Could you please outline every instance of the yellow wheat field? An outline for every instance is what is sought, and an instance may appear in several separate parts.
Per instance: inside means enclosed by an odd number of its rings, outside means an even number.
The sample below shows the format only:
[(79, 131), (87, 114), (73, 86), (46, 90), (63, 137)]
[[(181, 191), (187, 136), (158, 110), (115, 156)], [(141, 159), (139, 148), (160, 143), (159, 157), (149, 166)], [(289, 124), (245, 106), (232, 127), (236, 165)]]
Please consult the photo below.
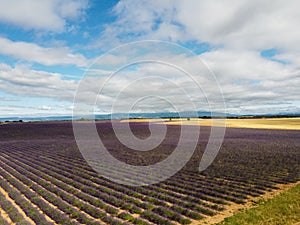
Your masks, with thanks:
[(226, 125), (226, 127), (241, 128), (246, 128), (269, 129), (277, 129), (296, 130), (300, 130), (300, 116), (295, 118), (275, 118), (241, 119), (226, 119), (225, 121), (222, 119), (200, 119), (196, 118), (186, 119), (171, 119), (173, 120), (165, 119), (137, 119), (123, 120), (123, 122), (129, 121), (132, 122), (145, 122), (160, 123), (164, 123), (170, 125), (194, 125), (207, 126), (211, 126), (213, 120), (215, 125), (221, 124), (220, 126)]

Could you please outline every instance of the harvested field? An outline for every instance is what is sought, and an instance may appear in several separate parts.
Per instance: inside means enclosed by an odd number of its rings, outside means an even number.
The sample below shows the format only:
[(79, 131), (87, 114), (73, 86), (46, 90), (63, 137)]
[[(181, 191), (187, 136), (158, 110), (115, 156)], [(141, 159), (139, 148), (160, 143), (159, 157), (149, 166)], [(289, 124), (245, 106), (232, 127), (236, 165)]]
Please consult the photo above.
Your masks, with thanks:
[[(231, 128), (246, 128), (265, 129), (269, 129), (292, 130), (300, 130), (300, 118), (296, 117), (297, 118), (261, 118), (255, 119), (257, 118), (249, 119), (226, 119), (226, 127)], [(164, 123), (170, 125), (189, 125), (212, 126), (212, 119), (202, 119), (192, 118), (190, 119), (170, 119), (172, 120), (164, 119), (165, 120), (157, 119), (132, 119), (128, 121), (134, 122), (141, 122)], [(215, 119), (216, 122), (220, 119)], [(129, 120), (125, 120), (123, 121), (125, 122)]]

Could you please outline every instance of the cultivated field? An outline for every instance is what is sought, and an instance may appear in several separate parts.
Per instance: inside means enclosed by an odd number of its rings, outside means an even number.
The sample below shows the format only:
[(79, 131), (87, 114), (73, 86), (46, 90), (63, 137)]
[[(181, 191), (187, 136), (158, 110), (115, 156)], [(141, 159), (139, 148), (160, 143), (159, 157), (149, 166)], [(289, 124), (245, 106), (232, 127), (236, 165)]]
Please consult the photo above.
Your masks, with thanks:
[[(268, 191), (276, 189), (276, 185), (300, 181), (300, 132), (296, 130), (275, 130), (228, 128), (223, 145), (215, 161), (208, 169), (201, 173), (197, 171), (202, 154), (205, 148), (210, 131), (210, 126), (201, 126), (201, 133), (195, 154), (183, 170), (171, 178), (161, 183), (143, 187), (132, 187), (114, 183), (95, 173), (82, 157), (77, 147), (70, 122), (49, 122), (45, 123), (28, 123), (4, 124), (0, 126), (0, 224), (137, 224), (198, 224), (207, 219), (222, 212), (232, 204), (244, 204), (250, 197), (257, 197)], [(99, 135), (111, 154), (122, 161), (135, 165), (149, 165), (160, 161), (168, 156), (176, 146), (180, 133), (180, 126), (168, 126), (166, 138), (156, 149), (145, 152), (134, 151), (123, 146), (114, 135), (110, 121), (97, 122)], [(136, 123), (131, 122), (131, 129), (136, 136), (143, 138), (149, 136), (148, 122), (144, 121)], [(122, 171), (129, 176), (131, 171)], [(153, 126), (162, 126), (158, 124)]]
[[(239, 128), (247, 128), (266, 129), (270, 129), (293, 130), (300, 130), (300, 120), (299, 116), (294, 118), (263, 118), (241, 119), (226, 119), (226, 127)], [(189, 125), (212, 126), (212, 119), (204, 119), (192, 118), (190, 119), (173, 119), (169, 120), (153, 119), (137, 119), (125, 120), (123, 121), (140, 122), (164, 123), (170, 125)], [(220, 119), (215, 119), (216, 123)]]

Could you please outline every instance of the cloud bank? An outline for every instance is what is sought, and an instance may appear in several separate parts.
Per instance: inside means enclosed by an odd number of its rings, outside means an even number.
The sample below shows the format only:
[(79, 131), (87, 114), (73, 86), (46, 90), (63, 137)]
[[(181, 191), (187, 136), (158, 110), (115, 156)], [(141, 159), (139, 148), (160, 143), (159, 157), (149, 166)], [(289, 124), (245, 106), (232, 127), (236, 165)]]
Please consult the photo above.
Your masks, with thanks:
[(24, 0), (20, 1), (16, 0), (0, 0), (0, 22), (10, 24), (24, 29), (31, 30), (29, 29), (60, 32), (64, 31), (68, 25), (68, 21), (73, 21), (79, 19), (83, 17), (88, 6), (88, 1), (84, 0), (42, 0), (44, 1), (36, 0)]
[[(155, 39), (177, 43), (194, 51), (202, 62), (208, 66), (215, 75), (223, 92), (228, 112), (235, 113), (255, 113), (300, 112), (299, 92), (300, 80), (300, 17), (299, 10), (300, 2), (296, 0), (285, 1), (281, 0), (252, 0), (204, 1), (192, 0), (188, 1), (172, 0), (158, 1), (136, 0), (120, 0), (111, 11), (114, 19), (103, 24), (104, 29), (94, 35), (90, 42), (82, 46), (81, 55), (68, 45), (72, 38), (65, 40), (67, 44), (63, 47), (44, 47), (34, 42), (0, 37), (0, 54), (5, 57), (45, 66), (67, 65), (76, 69), (88, 66), (91, 61), (84, 55), (89, 55), (89, 50), (97, 50), (101, 53), (120, 44), (147, 39)], [(41, 31), (53, 34), (65, 34), (80, 21), (87, 19), (91, 3), (83, 0), (45, 0), (1, 1), (0, 23), (12, 25), (23, 30), (32, 30), (37, 33)], [(190, 88), (191, 98), (203, 102), (203, 95), (194, 90), (184, 75), (180, 76), (172, 69), (158, 65), (149, 64), (141, 67), (137, 66), (129, 70), (120, 72), (117, 79), (112, 80), (100, 97), (103, 101), (99, 111), (108, 111), (115, 95), (129, 85), (124, 94), (117, 96), (122, 104), (118, 106), (120, 111), (125, 108), (129, 98), (135, 94), (139, 96), (155, 94), (176, 99), (180, 109), (188, 109), (181, 92), (176, 92), (170, 83), (149, 82), (145, 85), (140, 84), (130, 85), (136, 77), (146, 77), (152, 75), (161, 76), (186, 89)], [(67, 79), (68, 72), (50, 72), (46, 70), (23, 66), (18, 63), (14, 65), (3, 62), (0, 66), (0, 91), (14, 95), (39, 97), (71, 102), (79, 81)], [(100, 78), (87, 80), (90, 84), (83, 99), (89, 99), (91, 95), (97, 95), (99, 86), (104, 83), (111, 72), (111, 65), (122, 64), (132, 55), (128, 54), (108, 55), (93, 73)], [(158, 98), (148, 98), (141, 102), (137, 110), (173, 110), (170, 105)], [(174, 52), (161, 56), (161, 60), (172, 58), (180, 64), (185, 61), (192, 71), (197, 72), (197, 61), (185, 58)], [(46, 104), (41, 104), (40, 109), (45, 109), (54, 109)], [(214, 88), (205, 94), (213, 96)], [(83, 34), (91, 31), (82, 29)], [(59, 35), (58, 41), (64, 37)]]

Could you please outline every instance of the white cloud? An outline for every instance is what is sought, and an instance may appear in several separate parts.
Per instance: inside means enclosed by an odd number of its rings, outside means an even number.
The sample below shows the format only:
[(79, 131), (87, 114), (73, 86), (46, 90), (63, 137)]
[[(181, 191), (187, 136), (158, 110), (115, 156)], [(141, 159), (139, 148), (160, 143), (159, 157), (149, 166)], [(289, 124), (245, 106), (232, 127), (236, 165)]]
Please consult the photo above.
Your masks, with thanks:
[(224, 45), (232, 48), (251, 49), (259, 49), (278, 48), (288, 50), (300, 49), (298, 43), (300, 30), (296, 28), (300, 26), (299, 1), (295, 0), (286, 1), (282, 0), (256, 0), (252, 1), (244, 0), (212, 1), (200, 1), (196, 0), (186, 1), (174, 0), (176, 1), (145, 1), (127, 0), (118, 2), (114, 10), (118, 20), (108, 26), (103, 35), (104, 40), (110, 36), (115, 37), (119, 37), (119, 41), (123, 41), (152, 38), (176, 41), (180, 41), (195, 40), (201, 42), (207, 42), (216, 45)]
[[(196, 43), (206, 42), (215, 48), (199, 56), (214, 72), (222, 89), (229, 112), (246, 113), (254, 112), (258, 113), (275, 112), (289, 110), (299, 110), (300, 62), (300, 29), (299, 1), (293, 0), (288, 1), (278, 0), (256, 0), (200, 1), (196, 0), (184, 1), (177, 0), (171, 1), (121, 0), (115, 7), (113, 11), (116, 16), (115, 22), (106, 25), (98, 44), (105, 49), (125, 42), (146, 39), (154, 39), (167, 40), (182, 43), (189, 41)], [(121, 111), (127, 107), (129, 102), (134, 102), (138, 97), (156, 95), (165, 98), (170, 98), (176, 102), (179, 110), (187, 110), (190, 106), (180, 91), (172, 86), (172, 83), (187, 90), (191, 99), (196, 101), (200, 109), (205, 110), (204, 97), (193, 85), (190, 80), (166, 66), (149, 64), (144, 66), (121, 71), (107, 83), (103, 93), (98, 93), (101, 86), (111, 72), (111, 67), (124, 64), (135, 53), (133, 48), (127, 55), (106, 55), (97, 66), (90, 68), (90, 72), (102, 77), (85, 79), (86, 85), (79, 99), (93, 104), (93, 96), (99, 94), (101, 102), (99, 110), (109, 112), (112, 102), (118, 97), (117, 109)], [(49, 73), (19, 66), (13, 67), (0, 63), (0, 89), (11, 94), (59, 99), (71, 102), (77, 86), (77, 82), (73, 80), (64, 80), (61, 74)], [(34, 19), (21, 17), (13, 18), (17, 10), (25, 9), (29, 11), (34, 9), (26, 9), (26, 4), (21, 3), (19, 7), (10, 14), (0, 12), (0, 21), (5, 21), (27, 28), (61, 31), (67, 29), (72, 30), (77, 28), (67, 25), (68, 20), (80, 18), (86, 6), (86, 1), (36, 1), (36, 6), (43, 5), (43, 10), (47, 10), (40, 21), (35, 21), (41, 14), (33, 15)], [(82, 55), (73, 53), (67, 48), (45, 48), (34, 44), (22, 42), (14, 42), (4, 38), (0, 38), (0, 53), (28, 61), (36, 62), (44, 65), (71, 64), (79, 66), (86, 66), (88, 62)], [(167, 102), (157, 98), (148, 98), (136, 104), (136, 110), (172, 110), (172, 106)], [(172, 54), (160, 54), (161, 61), (171, 59), (176, 65), (187, 65), (191, 72), (202, 74), (197, 65), (198, 61), (194, 59), (185, 59), (183, 55)], [(137, 78), (146, 78), (153, 75), (157, 75), (173, 82), (169, 83), (146, 79), (146, 83), (133, 81)], [(261, 56), (260, 51), (273, 48), (279, 51), (271, 60)], [(203, 83), (207, 96), (214, 96), (216, 89), (207, 83), (204, 78)], [(152, 54), (163, 52), (154, 48)], [(150, 55), (145, 55), (138, 59), (146, 59)], [(29, 5), (34, 1), (25, 0)], [(288, 63), (279, 63), (280, 60)], [(86, 33), (82, 36), (91, 35)]]
[(36, 0), (21, 0), (23, 1), (15, 0), (0, 0), (0, 22), (9, 23), (25, 29), (33, 29), (40, 30), (53, 31), (60, 32), (64, 30), (69, 20), (74, 20), (82, 18), (85, 10), (88, 6), (88, 0), (43, 0), (44, 1)]
[(52, 109), (52, 107), (50, 106), (44, 105), (37, 108), (40, 110), (44, 110), (48, 111)]
[[(300, 16), (299, 12), (300, 2), (296, 0), (287, 1), (281, 0), (277, 0), (273, 1), (269, 0), (256, 0), (252, 1), (244, 0), (212, 1), (200, 1), (196, 0), (186, 1), (174, 0), (176, 1), (144, 1), (128, 0), (126, 1), (121, 1), (115, 6), (114, 11), (117, 17), (116, 21), (108, 25), (102, 35), (99, 43), (105, 45), (117, 45), (123, 42), (150, 39), (168, 40), (183, 43), (187, 41), (193, 41), (200, 43), (206, 42), (213, 46), (216, 50), (224, 49), (239, 52), (236, 59), (251, 51), (259, 55), (261, 50), (272, 49), (278, 49), (278, 54), (273, 58), (291, 63), (294, 68), (299, 70), (300, 47), (299, 43), (300, 35), (300, 30), (296, 28), (300, 26)], [(248, 65), (251, 67), (257, 65)], [(267, 63), (266, 59), (263, 63)]]
[(12, 98), (0, 97), (0, 102), (11, 102), (20, 101), (18, 99)]
[(61, 65), (72, 64), (83, 67), (88, 65), (88, 61), (83, 55), (77, 54), (73, 54), (70, 49), (66, 47), (50, 48), (45, 48), (33, 43), (21, 42), (14, 42), (6, 38), (0, 37), (0, 54), (12, 56), (12, 57), (23, 60), (32, 62), (36, 62), (45, 65)]
[[(167, 40), (183, 44), (189, 41), (196, 43), (208, 43), (213, 49), (201, 55), (202, 60), (209, 65), (216, 74), (218, 80), (223, 90), (228, 109), (232, 111), (254, 111), (255, 105), (258, 111), (263, 111), (263, 105), (269, 110), (287, 109), (287, 105), (278, 103), (282, 101), (291, 103), (290, 108), (299, 109), (297, 99), (299, 95), (300, 77), (300, 47), (299, 43), (300, 37), (300, 16), (299, 12), (300, 2), (296, 0), (287, 1), (281, 0), (256, 0), (200, 1), (196, 0), (186, 1), (150, 1), (122, 0), (114, 7), (114, 12), (117, 18), (113, 23), (108, 24), (102, 35), (98, 44), (102, 46), (115, 46), (121, 43), (146, 39), (152, 39)], [(261, 50), (276, 49), (276, 54), (270, 59), (261, 56)], [(189, 62), (192, 68), (194, 63)], [(276, 101), (278, 104), (275, 108)]]
[[(98, 112), (111, 112), (112, 103), (116, 105), (113, 111), (126, 112), (129, 106), (135, 111), (181, 111), (194, 109), (190, 102), (194, 102), (199, 110), (207, 110), (208, 106), (205, 97), (201, 91), (189, 77), (175, 68), (159, 63), (144, 63), (121, 70), (108, 80), (109, 73), (92, 69), (88, 72), (92, 75), (84, 80), (85, 84), (78, 101), (94, 104), (94, 99), (98, 94)], [(289, 73), (291, 66), (273, 62), (265, 63), (266, 59), (262, 58), (254, 52), (245, 52), (242, 58), (240, 52), (222, 50), (203, 54), (200, 58), (205, 61), (215, 72), (217, 79), (222, 87), (228, 111), (234, 113), (264, 112), (263, 105), (267, 107), (269, 111), (288, 108), (298, 109), (293, 103), (297, 101), (300, 83), (300, 74)], [(0, 89), (5, 92), (16, 95), (48, 98), (66, 101), (72, 103), (78, 82), (73, 80), (63, 80), (61, 74), (38, 71), (22, 66), (11, 67), (5, 64), (0, 64)], [(174, 65), (188, 65), (190, 71), (197, 72), (199, 67), (199, 61), (195, 58), (186, 59), (182, 55), (173, 57)], [(204, 78), (200, 84), (208, 96), (213, 96), (216, 89)], [(50, 108), (40, 106), (39, 110), (50, 110)], [(51, 105), (51, 112), (55, 109)], [(252, 67), (246, 65), (257, 65)], [(287, 102), (291, 104), (286, 106)], [(257, 106), (255, 111), (253, 107)], [(187, 95), (182, 90), (186, 91)]]
[(110, 54), (106, 54), (102, 56), (95, 61), (95, 63), (101, 63), (101, 65), (107, 67), (115, 65), (119, 65), (119, 64), (121, 65), (125, 63), (126, 61), (126, 57), (128, 56), (117, 56)]
[(54, 98), (54, 99), (72, 101), (75, 90), (77, 86), (77, 81), (71, 80), (63, 80), (61, 74), (32, 70), (28, 68), (18, 65), (14, 67), (4, 64), (0, 64), (0, 90), (11, 94), (23, 96), (39, 97)]
[[(289, 108), (295, 108), (299, 94), (300, 78), (300, 72), (295, 70), (294, 64), (284, 64), (263, 58), (255, 51), (240, 51), (225, 49), (218, 50), (205, 53), (200, 56), (210, 67), (215, 73), (218, 81), (222, 87), (228, 110), (233, 111), (257, 113), (267, 113), (268, 110), (273, 112), (284, 111)], [(289, 105), (283, 104), (283, 102), (291, 104)], [(266, 105), (265, 109), (262, 108)]]
[[(176, 66), (183, 65), (188, 66), (190, 72), (200, 75), (200, 89), (190, 77), (174, 68), (169, 66), (158, 63), (151, 63), (141, 64), (121, 70), (107, 81), (108, 74), (104, 74), (100, 70), (99, 77), (95, 77), (98, 71), (94, 70), (92, 76), (84, 80), (85, 88), (81, 90), (82, 95), (78, 98), (88, 104), (94, 104), (94, 96), (98, 94), (99, 103), (98, 108), (109, 112), (114, 102), (116, 111), (125, 111), (131, 106), (135, 109), (154, 111), (190, 110), (194, 109), (189, 101), (194, 102), (199, 110), (208, 110), (208, 105), (205, 96), (209, 96), (210, 104), (214, 104), (216, 88), (209, 79), (199, 72), (199, 61), (195, 58), (184, 58), (181, 54), (180, 56), (170, 56)], [(261, 106), (265, 105), (270, 112), (286, 111), (288, 102), (288, 108), (297, 108), (295, 104), (299, 95), (300, 77), (300, 73), (292, 73), (293, 69), (292, 65), (286, 65), (263, 58), (256, 52), (252, 51), (246, 51), (222, 50), (208, 52), (200, 56), (215, 73), (217, 79), (223, 91), (225, 102), (229, 112), (234, 113), (265, 113), (268, 111)], [(167, 100), (170, 100), (177, 108), (172, 107)], [(104, 88), (98, 93), (103, 84), (105, 84)], [(187, 95), (181, 91), (185, 90), (188, 95), (188, 100)], [(252, 110), (256, 107), (257, 110)]]

